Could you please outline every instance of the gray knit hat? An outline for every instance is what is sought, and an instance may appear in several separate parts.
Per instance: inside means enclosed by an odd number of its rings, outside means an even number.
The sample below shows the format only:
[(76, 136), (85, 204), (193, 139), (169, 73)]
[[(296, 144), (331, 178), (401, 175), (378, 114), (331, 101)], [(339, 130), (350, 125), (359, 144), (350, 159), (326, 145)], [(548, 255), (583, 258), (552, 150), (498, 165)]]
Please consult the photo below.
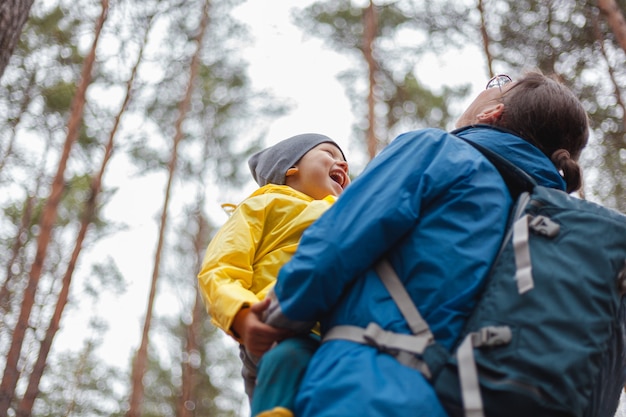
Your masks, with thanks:
[(251, 156), (248, 163), (252, 175), (259, 186), (263, 186), (269, 183), (280, 185), (284, 185), (286, 181), (286, 174), (288, 169), (292, 167), (311, 149), (322, 143), (331, 143), (336, 146), (340, 151), (345, 161), (345, 156), (337, 143), (325, 135), (310, 133), (293, 136), (284, 140)]

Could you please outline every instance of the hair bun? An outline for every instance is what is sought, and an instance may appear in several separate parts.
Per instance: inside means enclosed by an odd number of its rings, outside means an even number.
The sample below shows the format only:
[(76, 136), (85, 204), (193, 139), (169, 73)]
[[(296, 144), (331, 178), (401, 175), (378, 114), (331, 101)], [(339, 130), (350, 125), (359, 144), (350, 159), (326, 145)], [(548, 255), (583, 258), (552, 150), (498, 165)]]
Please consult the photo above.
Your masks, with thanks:
[(580, 167), (575, 160), (571, 159), (570, 153), (565, 149), (557, 149), (551, 156), (551, 160), (557, 169), (561, 172), (566, 183), (566, 191), (569, 193), (580, 189), (582, 185), (582, 173)]
[(562, 149), (558, 149), (552, 153), (551, 159), (554, 164), (560, 169), (563, 163), (571, 159), (571, 156), (568, 150), (560, 148)]

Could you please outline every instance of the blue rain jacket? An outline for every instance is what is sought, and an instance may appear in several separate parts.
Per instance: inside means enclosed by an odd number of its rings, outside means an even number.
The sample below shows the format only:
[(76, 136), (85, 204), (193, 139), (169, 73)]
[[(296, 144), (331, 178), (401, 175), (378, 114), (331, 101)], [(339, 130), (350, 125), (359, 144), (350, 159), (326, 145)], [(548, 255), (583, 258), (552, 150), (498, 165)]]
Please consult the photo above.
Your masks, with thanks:
[[(315, 320), (320, 321), (323, 332), (336, 325), (352, 325), (364, 327), (374, 321), (387, 330), (409, 334), (406, 322), (372, 267), (379, 258), (388, 257), (422, 315), (429, 324), (437, 341), (447, 348), (454, 346), (465, 321), (475, 305), (478, 290), (496, 255), (504, 233), (512, 200), (502, 179), (493, 165), (472, 146), (450, 133), (437, 129), (424, 129), (400, 135), (377, 156), (325, 214), (305, 232), (295, 255), (280, 271), (268, 320), (272, 324), (306, 331)], [(333, 340), (323, 344), (315, 354), (304, 378), (296, 402), (296, 413), (299, 417), (356, 416), (423, 416), (434, 417), (446, 415), (428, 381), (417, 371), (401, 364), (394, 358), (369, 346), (341, 340)], [(492, 149), (528, 172), (541, 185), (564, 189), (565, 183), (549, 159), (536, 148), (513, 134), (486, 126), (476, 126), (457, 131), (458, 135)]]

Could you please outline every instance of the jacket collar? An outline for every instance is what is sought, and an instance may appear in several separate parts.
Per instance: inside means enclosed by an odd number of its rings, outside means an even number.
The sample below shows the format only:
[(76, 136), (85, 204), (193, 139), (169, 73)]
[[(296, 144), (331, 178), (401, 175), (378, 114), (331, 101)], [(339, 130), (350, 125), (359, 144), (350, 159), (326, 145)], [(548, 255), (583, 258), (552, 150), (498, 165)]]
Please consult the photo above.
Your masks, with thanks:
[(266, 194), (281, 194), (301, 199), (309, 202), (314, 200), (313, 198), (289, 186), (285, 185), (280, 185), (269, 183), (255, 190), (249, 197), (251, 197)]
[(451, 133), (471, 142), (479, 144), (497, 153), (520, 168), (536, 180), (539, 185), (562, 190), (566, 190), (566, 183), (548, 157), (542, 153), (539, 149), (520, 137), (510, 131), (500, 128), (483, 124), (464, 127), (453, 131)]

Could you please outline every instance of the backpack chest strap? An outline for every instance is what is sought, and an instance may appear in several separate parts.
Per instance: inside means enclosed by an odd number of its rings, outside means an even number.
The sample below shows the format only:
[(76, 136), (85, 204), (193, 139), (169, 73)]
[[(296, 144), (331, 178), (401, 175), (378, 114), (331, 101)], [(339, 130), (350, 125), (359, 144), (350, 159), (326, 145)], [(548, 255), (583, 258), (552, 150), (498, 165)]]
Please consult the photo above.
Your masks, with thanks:
[(420, 371), (426, 378), (430, 379), (431, 373), (426, 363), (417, 356), (423, 354), (427, 346), (434, 342), (431, 332), (416, 335), (412, 335), (396, 333), (384, 330), (377, 324), (372, 322), (365, 329), (357, 326), (345, 325), (336, 326), (330, 329), (324, 336), (322, 342), (326, 342), (332, 340), (346, 340), (374, 347), (380, 351), (384, 352), (393, 356), (400, 362), (405, 365)]
[(343, 325), (333, 327), (325, 335), (322, 341), (335, 340), (347, 340), (375, 347), (379, 350), (394, 356), (398, 361), (405, 365), (418, 370), (429, 380), (433, 374), (425, 362), (419, 357), (425, 352), (426, 348), (434, 343), (434, 337), (427, 323), (418, 311), (397, 274), (388, 260), (384, 259), (375, 265), (375, 270), (405, 319), (409, 328), (413, 334), (406, 334), (396, 333), (384, 330), (378, 324), (371, 322), (366, 329), (360, 327)]

